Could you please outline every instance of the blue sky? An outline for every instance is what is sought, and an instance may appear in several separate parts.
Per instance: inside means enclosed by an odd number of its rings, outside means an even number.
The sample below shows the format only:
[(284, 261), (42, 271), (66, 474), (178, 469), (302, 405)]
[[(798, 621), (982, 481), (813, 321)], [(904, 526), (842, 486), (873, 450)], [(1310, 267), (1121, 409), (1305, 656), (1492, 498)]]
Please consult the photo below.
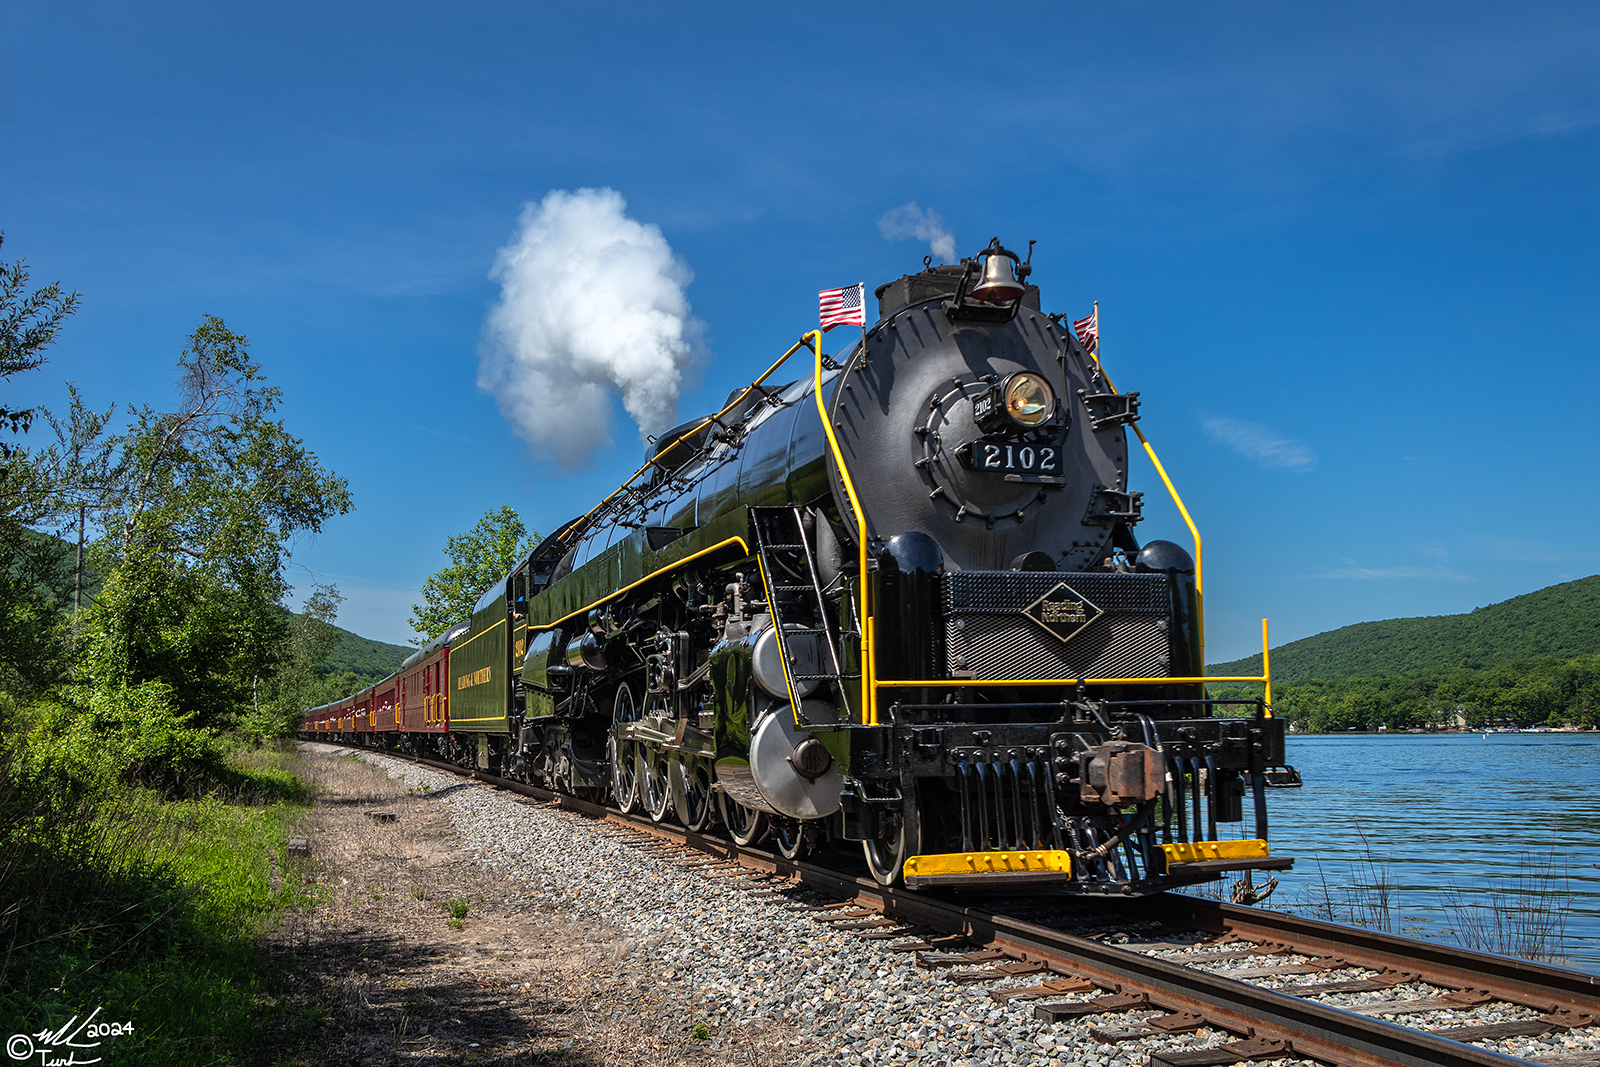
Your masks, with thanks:
[[(876, 220), (910, 201), (941, 215), (965, 255), (997, 235), (1014, 248), (1038, 239), (1034, 262), (1047, 310), (1082, 314), (1101, 301), (1106, 362), (1120, 388), (1141, 390), (1143, 423), (1207, 536), (1208, 655), (1214, 662), (1257, 648), (1259, 618), (1271, 616), (1275, 643), (1366, 619), (1457, 612), (1600, 570), (1595, 487), (1600, 129), (1600, 10), (1589, 4), (809, 5), (278, 4), (6, 4), (0, 11), (0, 253), (83, 293), (83, 304), (44, 370), (6, 384), (14, 398), (60, 406), (69, 379), (95, 404), (168, 401), (181, 339), (208, 312), (246, 335), (285, 399), (288, 425), (352, 486), (358, 509), (295, 549), (295, 581), (334, 581), (347, 598), (340, 622), (368, 636), (403, 642), (416, 588), (442, 561), (443, 540), (504, 501), (543, 531), (584, 510), (638, 464), (638, 437), (618, 407), (611, 446), (575, 475), (529, 452), (476, 381), (485, 318), (499, 291), (489, 272), (525, 205), (561, 188), (612, 187), (694, 272), (686, 296), (706, 330), (700, 372), (678, 405), (684, 418), (713, 405), (815, 323), (817, 289), (865, 280), (870, 286), (919, 268), (927, 246), (883, 238)], [(1183, 532), (1152, 471), (1135, 466), (1148, 539)]]

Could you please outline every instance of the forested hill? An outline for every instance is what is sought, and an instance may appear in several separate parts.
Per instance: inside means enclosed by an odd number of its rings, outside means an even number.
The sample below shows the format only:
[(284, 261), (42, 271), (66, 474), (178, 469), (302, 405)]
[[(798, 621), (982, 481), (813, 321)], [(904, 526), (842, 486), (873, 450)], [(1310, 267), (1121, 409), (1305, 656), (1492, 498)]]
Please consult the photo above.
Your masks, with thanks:
[[(1600, 575), (1543, 589), (1458, 615), (1395, 619), (1360, 623), (1286, 644), (1271, 651), (1274, 685), (1317, 679), (1331, 681), (1362, 677), (1417, 677), (1463, 668), (1481, 669), (1550, 660), (1565, 660), (1600, 652)], [(1217, 676), (1260, 674), (1261, 655), (1207, 666), (1207, 674)]]
[(403, 661), (417, 649), (408, 646), (391, 644), (362, 637), (350, 631), (335, 627), (339, 635), (339, 641), (331, 650), (322, 665), (323, 672), (332, 678), (349, 671), (368, 681), (377, 681), (395, 672)]

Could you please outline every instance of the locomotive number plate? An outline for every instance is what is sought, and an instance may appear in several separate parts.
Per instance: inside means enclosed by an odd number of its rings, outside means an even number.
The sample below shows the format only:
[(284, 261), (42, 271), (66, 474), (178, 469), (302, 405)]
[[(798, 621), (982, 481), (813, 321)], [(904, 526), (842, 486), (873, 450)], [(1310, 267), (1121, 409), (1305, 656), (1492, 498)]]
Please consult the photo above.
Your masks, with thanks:
[(1024, 444), (1004, 438), (981, 438), (958, 450), (964, 465), (973, 470), (1009, 473), (1017, 472), (1059, 476), (1062, 467), (1060, 446), (1052, 444)]

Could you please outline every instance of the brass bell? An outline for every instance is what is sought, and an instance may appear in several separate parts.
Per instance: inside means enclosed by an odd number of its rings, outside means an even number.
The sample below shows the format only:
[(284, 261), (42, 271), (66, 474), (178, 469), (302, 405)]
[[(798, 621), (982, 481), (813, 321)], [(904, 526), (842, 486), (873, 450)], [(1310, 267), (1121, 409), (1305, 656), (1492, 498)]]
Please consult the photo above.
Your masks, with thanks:
[(969, 293), (972, 299), (992, 304), (1003, 304), (1019, 299), (1026, 291), (1026, 285), (1018, 279), (1012, 265), (1017, 261), (1017, 257), (999, 246), (997, 238), (989, 247), (979, 254), (985, 257), (982, 280)]

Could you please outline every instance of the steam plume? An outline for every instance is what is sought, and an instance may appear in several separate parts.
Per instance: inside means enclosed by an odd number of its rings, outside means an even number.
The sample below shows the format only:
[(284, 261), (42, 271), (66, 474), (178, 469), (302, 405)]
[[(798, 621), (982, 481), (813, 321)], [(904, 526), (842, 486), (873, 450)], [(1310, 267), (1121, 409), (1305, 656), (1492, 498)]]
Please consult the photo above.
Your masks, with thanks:
[(922, 211), (915, 202), (909, 202), (888, 212), (878, 219), (878, 226), (882, 235), (889, 240), (915, 239), (928, 242), (932, 254), (942, 262), (955, 262), (955, 237), (945, 228), (944, 219), (935, 211)]
[(672, 426), (684, 371), (697, 347), (704, 324), (693, 318), (684, 291), (694, 274), (674, 253), (657, 227), (628, 218), (624, 198), (611, 188), (571, 190), (555, 190), (523, 209), (520, 234), (498, 254), (491, 276), (503, 286), (500, 298), (488, 315), (480, 360), (479, 386), (495, 396), (503, 414), (536, 453), (549, 455), (567, 470), (584, 467), (596, 450), (610, 443), (612, 391), (620, 392), (623, 406), (638, 424), (641, 439)]

